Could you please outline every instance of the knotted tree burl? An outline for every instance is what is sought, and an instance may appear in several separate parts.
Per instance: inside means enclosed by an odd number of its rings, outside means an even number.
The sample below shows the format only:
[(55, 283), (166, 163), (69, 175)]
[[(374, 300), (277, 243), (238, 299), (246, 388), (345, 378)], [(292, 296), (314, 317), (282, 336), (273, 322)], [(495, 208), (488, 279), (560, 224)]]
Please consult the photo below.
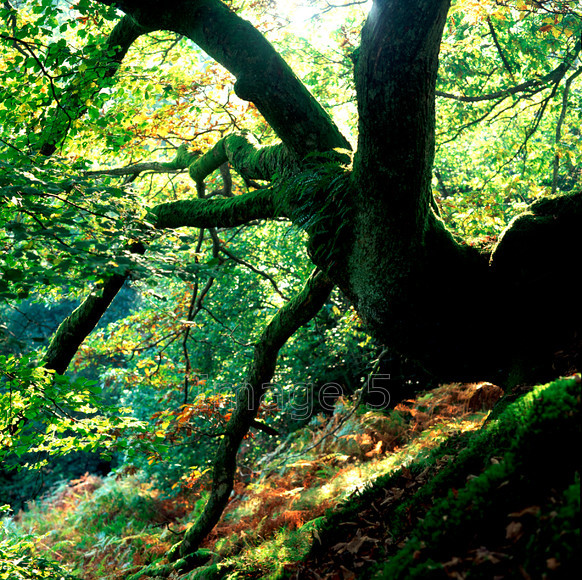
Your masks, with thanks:
[[(580, 349), (582, 318), (579, 283), (573, 279), (582, 257), (582, 193), (538, 201), (510, 224), (493, 250), (480, 251), (452, 235), (439, 216), (432, 194), (431, 181), (435, 142), (435, 91), (440, 43), (450, 0), (375, 0), (363, 29), (360, 48), (353, 56), (359, 118), (359, 135), (356, 151), (348, 153), (350, 146), (328, 115), (262, 35), (218, 0), (102, 1), (116, 6), (125, 14), (114, 32), (118, 48), (110, 64), (112, 71), (136, 36), (155, 30), (169, 30), (188, 37), (236, 77), (235, 91), (240, 98), (253, 102), (281, 140), (279, 144), (260, 148), (249, 134), (228, 134), (211, 150), (195, 156), (182, 150), (172, 164), (187, 168), (196, 185), (227, 161), (245, 180), (268, 180), (271, 187), (226, 199), (192, 198), (151, 207), (151, 220), (157, 228), (199, 227), (233, 227), (252, 220), (284, 217), (308, 227), (309, 249), (315, 268), (300, 294), (286, 304), (265, 326), (247, 374), (247, 385), (241, 388), (239, 403), (220, 445), (215, 462), (212, 492), (204, 513), (171, 555), (183, 567), (195, 564), (198, 545), (217, 522), (231, 494), (238, 445), (254, 422), (257, 404), (273, 374), (279, 349), (287, 339), (322, 308), (332, 288), (337, 285), (352, 303), (371, 333), (391, 349), (417, 361), (441, 380), (506, 380), (510, 376), (537, 381), (553, 373), (554, 355), (559, 350)], [(72, 314), (57, 331), (45, 357), (45, 365), (62, 373), (126, 279), (117, 273)], [(58, 140), (53, 129), (44, 149), (49, 152)]]

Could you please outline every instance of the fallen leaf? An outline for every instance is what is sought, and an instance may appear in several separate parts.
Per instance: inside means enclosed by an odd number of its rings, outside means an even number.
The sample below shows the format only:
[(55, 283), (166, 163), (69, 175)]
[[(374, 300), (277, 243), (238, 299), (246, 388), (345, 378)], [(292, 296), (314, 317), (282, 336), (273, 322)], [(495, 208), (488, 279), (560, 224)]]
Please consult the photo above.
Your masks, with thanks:
[(513, 541), (517, 541), (523, 534), (523, 525), (519, 522), (511, 521), (506, 528), (506, 538)]

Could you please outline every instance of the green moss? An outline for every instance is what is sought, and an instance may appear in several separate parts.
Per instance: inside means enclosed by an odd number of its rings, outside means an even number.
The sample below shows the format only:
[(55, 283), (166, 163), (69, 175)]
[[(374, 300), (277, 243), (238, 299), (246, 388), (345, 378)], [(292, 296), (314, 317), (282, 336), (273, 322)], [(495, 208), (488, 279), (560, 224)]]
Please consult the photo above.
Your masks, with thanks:
[(264, 219), (276, 217), (271, 191), (267, 190), (258, 190), (226, 199), (199, 199), (183, 200), (159, 204), (151, 210), (150, 219), (157, 229), (187, 227), (231, 227), (245, 223), (253, 219)]
[(231, 569), (231, 567), (223, 564), (213, 564), (211, 565), (195, 569), (183, 578), (183, 580), (220, 580), (224, 578)]
[(525, 561), (524, 568), (534, 570), (554, 559), (559, 565), (558, 569), (561, 575), (568, 569), (575, 570), (580, 570), (582, 549), (580, 533), (580, 480), (578, 473), (574, 482), (561, 493), (551, 497), (551, 501), (541, 508), (530, 526), (536, 531), (529, 536), (525, 550)]
[(350, 172), (342, 164), (347, 160), (340, 153), (334, 151), (309, 158), (303, 170), (290, 177), (283, 177), (277, 187), (280, 204), (295, 226), (305, 231), (309, 236), (308, 250), (315, 263), (329, 271), (336, 261), (340, 261), (346, 252), (346, 244), (349, 244), (351, 217), (353, 211), (350, 178)]
[(161, 164), (171, 169), (186, 169), (190, 165), (198, 158), (200, 154), (198, 151), (194, 152), (188, 151), (188, 145), (182, 144), (177, 149), (175, 158), (170, 162)]
[(294, 168), (295, 164), (292, 156), (285, 145), (280, 143), (262, 147), (252, 140), (250, 136), (245, 134), (235, 134), (225, 137), (225, 151), (229, 160), (233, 166), (243, 177), (270, 181), (274, 175), (290, 171)]
[[(419, 525), (411, 531), (411, 538), (403, 549), (377, 570), (377, 577), (388, 578), (444, 577), (443, 566), (457, 556), (466, 554), (482, 546), (503, 547), (508, 551), (507, 560), (497, 566), (520, 565), (534, 578), (553, 571), (547, 568), (547, 561), (553, 557), (559, 564), (560, 575), (567, 570), (574, 570), (580, 564), (573, 540), (579, 527), (579, 497), (575, 499), (575, 490), (579, 488), (579, 480), (575, 473), (579, 466), (568, 443), (580, 438), (580, 385), (574, 380), (561, 380), (538, 388), (508, 407), (493, 424), (480, 433), (455, 463), (454, 468), (466, 476), (468, 464), (485, 450), (503, 457), (499, 462), (491, 465), (463, 486), (443, 494), (443, 484), (451, 475), (444, 472), (421, 490), (410, 504), (401, 506), (395, 512), (394, 517), (402, 519), (407, 510), (431, 494), (440, 495)], [(538, 526), (533, 526), (529, 541), (508, 537), (509, 515), (545, 503), (539, 510)], [(483, 568), (471, 569), (468, 577), (483, 578), (492, 577), (490, 561), (483, 561)], [(557, 503), (556, 494), (562, 497), (562, 511), (557, 513), (553, 506)], [(516, 526), (523, 526), (516, 515)], [(534, 552), (527, 547), (538, 546)]]
[[(342, 522), (356, 522), (373, 505), (380, 508), (390, 546), (384, 554), (385, 561), (361, 576), (373, 574), (378, 578), (446, 578), (455, 573), (468, 578), (509, 577), (520, 565), (533, 577), (562, 577), (579, 566), (580, 541), (579, 532), (579, 465), (570, 443), (580, 439), (580, 384), (574, 379), (561, 379), (550, 384), (541, 386), (511, 402), (479, 431), (466, 433), (450, 439), (425, 458), (392, 475), (378, 479), (371, 487), (353, 496), (317, 527), (322, 543), (313, 544), (310, 557), (330, 550), (333, 545), (346, 539)], [(382, 508), (388, 489), (402, 494), (399, 499)]]

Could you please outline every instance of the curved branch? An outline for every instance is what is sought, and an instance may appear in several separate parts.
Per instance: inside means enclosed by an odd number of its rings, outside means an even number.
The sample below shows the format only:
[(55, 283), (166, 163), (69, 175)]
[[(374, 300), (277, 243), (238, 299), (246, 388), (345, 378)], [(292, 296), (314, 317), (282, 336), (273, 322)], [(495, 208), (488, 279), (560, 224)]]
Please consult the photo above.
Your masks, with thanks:
[(484, 95), (476, 96), (469, 96), (457, 95), (437, 90), (436, 95), (442, 97), (455, 100), (462, 102), (472, 103), (506, 98), (511, 95), (527, 91), (529, 97), (543, 90), (551, 83), (558, 84), (563, 78), (572, 65), (581, 50), (581, 41), (578, 41), (573, 52), (568, 58), (552, 71), (538, 79), (531, 79), (517, 85)]
[(198, 184), (227, 161), (246, 181), (259, 179), (270, 181), (276, 173), (295, 165), (294, 158), (285, 145), (279, 144), (262, 147), (254, 140), (251, 134), (246, 133), (242, 134), (231, 134), (219, 140), (215, 146), (192, 163), (189, 168), (190, 177)]
[(133, 0), (99, 0), (104, 4), (117, 6), (127, 14), (131, 14), (139, 24), (151, 30), (168, 30), (176, 32), (189, 38), (236, 77), (235, 91), (240, 98), (253, 102), (269, 124), (290, 150), (302, 157), (313, 150), (322, 151), (338, 148), (351, 148), (348, 142), (325, 111), (296, 76), (288, 65), (267, 40), (248, 22), (239, 17), (220, 0), (168, 0), (164, 2)]
[(190, 176), (196, 184), (200, 195), (204, 179), (216, 170), (220, 170), (225, 184), (223, 195), (230, 197), (232, 184), (228, 167), (229, 163), (247, 183), (252, 183), (256, 180), (270, 181), (276, 174), (291, 170), (296, 167), (296, 160), (283, 143), (261, 147), (249, 133), (235, 133), (222, 138), (209, 150), (201, 155), (199, 151), (189, 151), (184, 144), (179, 147), (175, 158), (169, 162), (150, 162), (138, 163), (118, 168), (104, 168), (85, 172), (85, 175), (129, 176), (133, 178), (146, 171), (158, 173), (173, 173), (188, 169)]
[(110, 34), (104, 50), (102, 59), (99, 63), (102, 73), (102, 86), (92, 87), (92, 83), (85, 87), (81, 85), (65, 93), (53, 118), (50, 127), (45, 128), (44, 142), (40, 148), (40, 154), (47, 156), (52, 155), (56, 150), (58, 145), (66, 136), (70, 127), (71, 121), (82, 116), (87, 109), (86, 102), (107, 83), (103, 82), (113, 77), (130, 47), (138, 37), (150, 31), (139, 24), (130, 16), (124, 16), (113, 29)]
[(503, 63), (505, 68), (513, 80), (515, 81), (514, 75), (512, 69), (508, 60), (500, 44), (499, 39), (492, 22), (490, 17), (488, 15), (486, 20), (491, 34), (498, 53)]
[(227, 503), (232, 490), (236, 464), (236, 457), (240, 444), (250, 427), (256, 426), (255, 421), (260, 402), (268, 387), (275, 370), (279, 350), (294, 333), (316, 315), (327, 300), (334, 284), (320, 271), (314, 271), (306, 282), (302, 291), (279, 310), (265, 327), (255, 348), (254, 357), (247, 374), (246, 384), (238, 391), (236, 408), (231, 419), (226, 426), (225, 434), (219, 445), (214, 463), (212, 490), (204, 511), (193, 526), (187, 530), (183, 540), (170, 554), (171, 559), (186, 558), (193, 555), (200, 543), (218, 522)]

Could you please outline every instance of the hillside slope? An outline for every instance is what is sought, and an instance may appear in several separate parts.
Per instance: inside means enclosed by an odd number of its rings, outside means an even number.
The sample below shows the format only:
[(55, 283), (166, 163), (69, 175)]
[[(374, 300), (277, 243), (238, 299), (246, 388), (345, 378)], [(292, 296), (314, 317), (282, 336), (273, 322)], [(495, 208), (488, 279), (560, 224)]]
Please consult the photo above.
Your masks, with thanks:
[(319, 417), (289, 437), (256, 467), (252, 481), (239, 482), (224, 517), (194, 561), (184, 562), (180, 571), (165, 564), (164, 555), (199, 511), (204, 498), (183, 493), (169, 499), (137, 474), (104, 478), (90, 476), (63, 486), (44, 502), (19, 515), (16, 522), (6, 522), (0, 548), (0, 570), (5, 578), (80, 578), (84, 580), (124, 578), (139, 579), (166, 577), (184, 580), (215, 578), (570, 578), (580, 567), (580, 468), (576, 446), (580, 440), (580, 376), (536, 387), (526, 394), (504, 397), (489, 416), (487, 410), (501, 394), (493, 385), (447, 385), (401, 405), (386, 415), (341, 402), (331, 418)]

